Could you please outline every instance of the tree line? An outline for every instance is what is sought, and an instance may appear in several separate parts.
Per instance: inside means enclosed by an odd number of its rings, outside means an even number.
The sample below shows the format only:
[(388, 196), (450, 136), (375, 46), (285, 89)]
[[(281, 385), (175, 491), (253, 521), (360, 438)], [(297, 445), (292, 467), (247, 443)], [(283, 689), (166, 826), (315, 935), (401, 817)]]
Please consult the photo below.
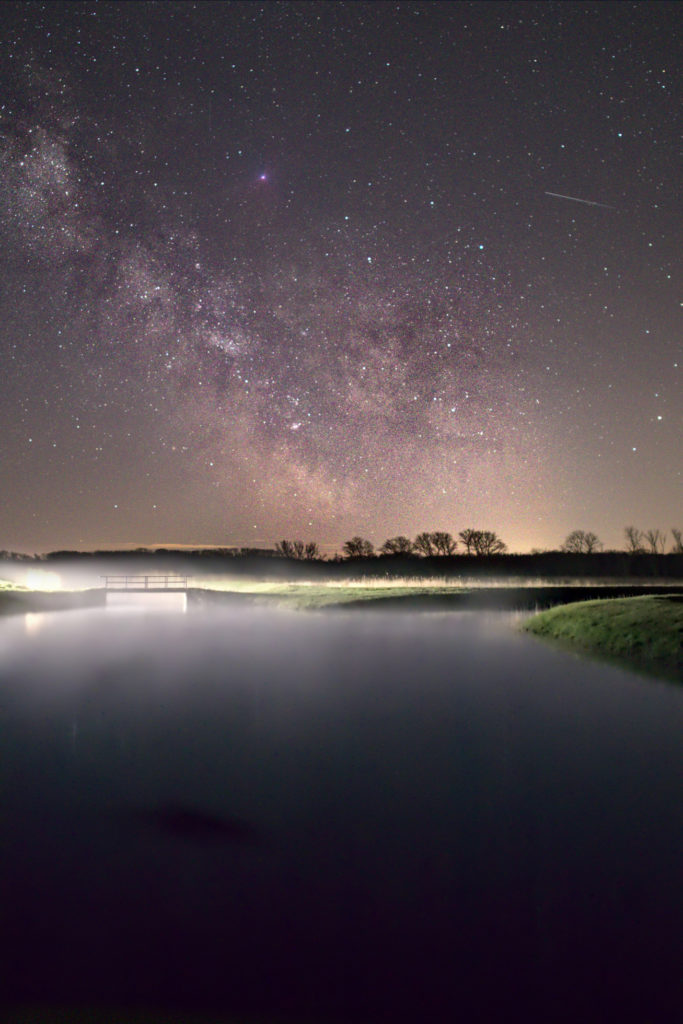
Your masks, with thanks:
[[(428, 558), (450, 556), (461, 553), (471, 556), (487, 556), (503, 554), (508, 551), (507, 546), (494, 531), (468, 528), (459, 532), (457, 539), (448, 531), (423, 531), (413, 539), (403, 535), (388, 538), (377, 550), (370, 540), (356, 534), (342, 545), (343, 558), (351, 559), (390, 556), (419, 556)], [(633, 526), (624, 528), (626, 552), (632, 554), (662, 554), (666, 552), (667, 532), (659, 529), (642, 530)], [(568, 534), (560, 548), (562, 552), (578, 554), (594, 554), (604, 550), (604, 544), (593, 531), (573, 530)], [(275, 555), (296, 560), (321, 560), (323, 556), (317, 543), (284, 539), (275, 544)], [(683, 530), (671, 527), (672, 544), (670, 553), (683, 554)]]
[[(645, 553), (660, 554), (665, 553), (667, 540), (666, 532), (659, 529), (642, 530), (633, 526), (626, 526), (625, 530), (626, 540), (626, 550), (634, 554), (641, 554)], [(671, 527), (672, 543), (670, 553), (683, 554), (683, 530)]]
[[(642, 530), (633, 526), (628, 526), (624, 528), (626, 552), (632, 554), (662, 554), (666, 553), (667, 537), (667, 532), (659, 529)], [(581, 530), (574, 530), (567, 536), (561, 550), (566, 552), (591, 554), (603, 550), (604, 546), (595, 533)], [(683, 530), (671, 527), (672, 543), (669, 553), (678, 554), (683, 553)]]
[[(456, 554), (459, 542), (447, 531), (424, 531), (417, 535), (414, 540), (402, 535), (389, 538), (376, 550), (372, 542), (365, 538), (357, 535), (344, 542), (342, 546), (343, 556), (349, 559), (396, 555), (416, 555), (426, 557), (450, 556)], [(483, 556), (506, 553), (507, 547), (494, 531), (469, 528), (457, 534), (465, 554)], [(300, 560), (314, 560), (322, 557), (317, 543), (298, 540), (281, 540), (275, 544), (275, 552), (282, 557)]]
[[(388, 538), (377, 550), (370, 540), (357, 535), (344, 542), (341, 555), (333, 556), (333, 560), (395, 556), (434, 558), (459, 554), (473, 556), (490, 556), (508, 553), (507, 545), (493, 531), (468, 528), (461, 531), (456, 538), (447, 531), (423, 531), (412, 540), (403, 535)], [(0, 561), (62, 561), (72, 559), (138, 559), (142, 557), (199, 558), (206, 560), (218, 558), (286, 558), (292, 560), (325, 561), (324, 557), (316, 541), (282, 540), (269, 549), (240, 547), (216, 547), (181, 551), (171, 548), (141, 548), (131, 551), (112, 550), (80, 551), (54, 551), (47, 554), (29, 554), (0, 549)], [(624, 528), (625, 547), (611, 552), (632, 555), (662, 555), (668, 553), (683, 556), (683, 530), (671, 527), (671, 542), (666, 531), (659, 529), (643, 529), (629, 525)], [(573, 530), (567, 536), (561, 546), (553, 551), (532, 549), (531, 556), (550, 555), (556, 553), (591, 555), (604, 551), (604, 544), (593, 531)]]

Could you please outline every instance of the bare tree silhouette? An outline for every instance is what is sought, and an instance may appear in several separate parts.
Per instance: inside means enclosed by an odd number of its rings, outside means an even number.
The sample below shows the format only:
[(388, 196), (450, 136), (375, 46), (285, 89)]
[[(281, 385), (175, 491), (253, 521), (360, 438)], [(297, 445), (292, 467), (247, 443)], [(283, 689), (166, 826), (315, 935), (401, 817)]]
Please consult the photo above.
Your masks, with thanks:
[(507, 550), (507, 545), (492, 531), (467, 528), (459, 533), (459, 537), (465, 547), (467, 555), (475, 554), (476, 555), (485, 556), (503, 553)]
[(666, 532), (658, 529), (652, 529), (645, 531), (644, 536), (645, 541), (648, 546), (651, 553), (655, 554), (664, 552), (666, 541)]
[(592, 554), (602, 549), (603, 545), (602, 543), (595, 533), (589, 531), (584, 534), (584, 549), (587, 554)]
[(453, 555), (457, 547), (457, 543), (449, 532), (441, 531), (432, 532), (432, 542), (438, 554), (444, 556)]
[(308, 560), (319, 559), (321, 556), (317, 542), (311, 542), (305, 543), (301, 540), (283, 540), (276, 543), (275, 550), (278, 555), (291, 559), (298, 560)]
[(459, 538), (466, 548), (466, 554), (469, 555), (473, 554), (475, 550), (475, 534), (478, 532), (471, 528), (463, 529), (459, 534)]
[(507, 549), (506, 544), (499, 538), (495, 532), (484, 530), (475, 530), (473, 540), (474, 550), (477, 555), (490, 555), (504, 553)]
[(581, 553), (592, 554), (602, 549), (603, 545), (595, 533), (589, 531), (575, 530), (568, 535), (563, 544), (561, 550), (572, 553)]
[(414, 546), (412, 541), (405, 536), (401, 535), (387, 539), (381, 547), (379, 551), (383, 554), (410, 554), (414, 552)]
[(683, 531), (676, 528), (671, 528), (671, 533), (674, 541), (672, 549), (672, 553), (683, 554)]
[(356, 536), (344, 542), (343, 547), (344, 554), (349, 558), (366, 557), (371, 557), (374, 552), (374, 547), (371, 542), (359, 536)]
[(415, 549), (421, 554), (426, 557), (430, 557), (435, 554), (435, 550), (433, 542), (433, 534), (429, 532), (422, 532), (415, 538), (414, 545)]
[(636, 554), (644, 552), (643, 534), (641, 530), (633, 526), (627, 526), (624, 530), (626, 537), (626, 550), (630, 553)]

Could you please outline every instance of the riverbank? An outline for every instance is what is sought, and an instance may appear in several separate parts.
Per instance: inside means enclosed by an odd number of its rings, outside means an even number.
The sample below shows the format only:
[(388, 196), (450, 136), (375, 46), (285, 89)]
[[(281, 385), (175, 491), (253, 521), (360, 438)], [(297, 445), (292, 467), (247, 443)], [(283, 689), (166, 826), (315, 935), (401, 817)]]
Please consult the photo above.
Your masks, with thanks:
[(99, 588), (80, 591), (37, 591), (25, 589), (9, 589), (0, 589), (0, 615), (13, 614), (39, 613), (102, 606), (106, 603), (106, 592)]
[[(359, 580), (346, 583), (253, 582), (248, 584), (234, 581), (216, 582), (203, 580), (187, 589), (188, 606), (195, 610), (240, 605), (273, 606), (300, 611), (334, 610), (365, 611), (457, 611), (472, 610), (533, 612), (557, 606), (597, 600), (666, 596), (672, 593), (672, 585), (583, 584), (471, 585), (463, 586), (446, 583), (430, 584), (423, 581), (401, 581), (395, 582)], [(24, 614), (103, 606), (107, 604), (107, 591), (102, 587), (78, 590), (40, 591), (0, 582), (0, 614)]]
[(400, 585), (361, 581), (345, 584), (262, 583), (240, 586), (233, 581), (223, 586), (212, 585), (188, 589), (188, 603), (194, 607), (214, 607), (228, 603), (245, 602), (300, 610), (401, 611), (446, 611), (475, 610), (502, 611), (536, 611), (558, 605), (597, 599), (669, 594), (672, 587), (664, 585), (583, 585), (469, 586), (410, 584)]
[(525, 630), (579, 652), (607, 659), (651, 675), (683, 682), (683, 592), (673, 594), (641, 596), (607, 600), (593, 600), (551, 608), (538, 614), (525, 624)]

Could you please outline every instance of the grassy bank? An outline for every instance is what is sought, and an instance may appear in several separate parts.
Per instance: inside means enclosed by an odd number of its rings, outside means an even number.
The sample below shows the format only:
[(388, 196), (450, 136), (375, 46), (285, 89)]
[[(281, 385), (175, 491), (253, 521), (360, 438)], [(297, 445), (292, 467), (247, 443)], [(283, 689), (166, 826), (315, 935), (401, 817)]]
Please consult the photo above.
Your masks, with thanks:
[[(250, 605), (276, 607), (304, 611), (345, 609), (372, 611), (511, 611), (526, 612), (580, 602), (606, 604), (608, 599), (640, 599), (645, 595), (667, 598), (673, 592), (670, 585), (586, 584), (582, 581), (560, 585), (534, 580), (515, 585), (504, 583), (484, 585), (475, 581), (427, 580), (413, 578), (375, 580), (362, 578), (339, 581), (253, 581), (204, 577), (193, 579), (187, 593), (190, 607), (195, 609)], [(53, 611), (106, 604), (106, 593), (102, 587), (82, 590), (40, 591), (0, 580), (0, 614)]]
[(312, 610), (370, 602), (384, 602), (390, 599), (403, 599), (415, 597), (432, 597), (436, 595), (460, 595), (465, 592), (459, 585), (435, 585), (419, 581), (358, 581), (317, 583), (309, 582), (271, 582), (209, 581), (203, 579), (191, 593), (197, 604), (208, 604), (221, 603), (226, 600), (247, 600), (251, 603), (275, 605), (300, 610)]
[(535, 635), (556, 641), (574, 650), (609, 659), (646, 673), (683, 682), (683, 592), (675, 594), (588, 601), (555, 607), (540, 613), (527, 622), (524, 628)]
[(78, 591), (38, 591), (0, 580), (0, 615), (33, 613), (55, 611), (104, 605), (105, 600), (104, 591), (97, 589)]
[(430, 611), (467, 610), (531, 611), (567, 603), (594, 599), (637, 596), (647, 593), (669, 593), (671, 588), (666, 586), (652, 587), (616, 585), (540, 585), (535, 580), (523, 585), (483, 585), (470, 582), (467, 586), (457, 582), (407, 579), (391, 581), (362, 579), (328, 583), (217, 580), (200, 579), (189, 592), (191, 604), (199, 607), (241, 602), (305, 610), (325, 609)]

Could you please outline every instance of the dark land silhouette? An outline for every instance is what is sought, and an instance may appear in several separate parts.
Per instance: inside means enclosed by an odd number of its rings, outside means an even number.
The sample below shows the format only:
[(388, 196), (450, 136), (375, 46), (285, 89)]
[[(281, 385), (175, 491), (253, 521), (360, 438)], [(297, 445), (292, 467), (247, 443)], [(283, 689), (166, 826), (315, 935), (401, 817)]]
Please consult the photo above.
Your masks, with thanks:
[(336, 580), (364, 578), (374, 579), (406, 577), (424, 579), (508, 579), (521, 581), (529, 579), (656, 579), (683, 580), (683, 553), (661, 554), (619, 551), (603, 551), (590, 554), (558, 551), (524, 554), (469, 555), (465, 554), (422, 556), (414, 554), (384, 554), (346, 558), (312, 559), (289, 558), (268, 550), (201, 549), (181, 552), (171, 549), (141, 549), (133, 551), (59, 551), (33, 556), (3, 553), (4, 560), (13, 564), (23, 562), (58, 571), (60, 566), (69, 564), (86, 569), (100, 569), (103, 574), (110, 570), (140, 572), (147, 564), (153, 572), (176, 572), (191, 575), (226, 575), (267, 580)]

